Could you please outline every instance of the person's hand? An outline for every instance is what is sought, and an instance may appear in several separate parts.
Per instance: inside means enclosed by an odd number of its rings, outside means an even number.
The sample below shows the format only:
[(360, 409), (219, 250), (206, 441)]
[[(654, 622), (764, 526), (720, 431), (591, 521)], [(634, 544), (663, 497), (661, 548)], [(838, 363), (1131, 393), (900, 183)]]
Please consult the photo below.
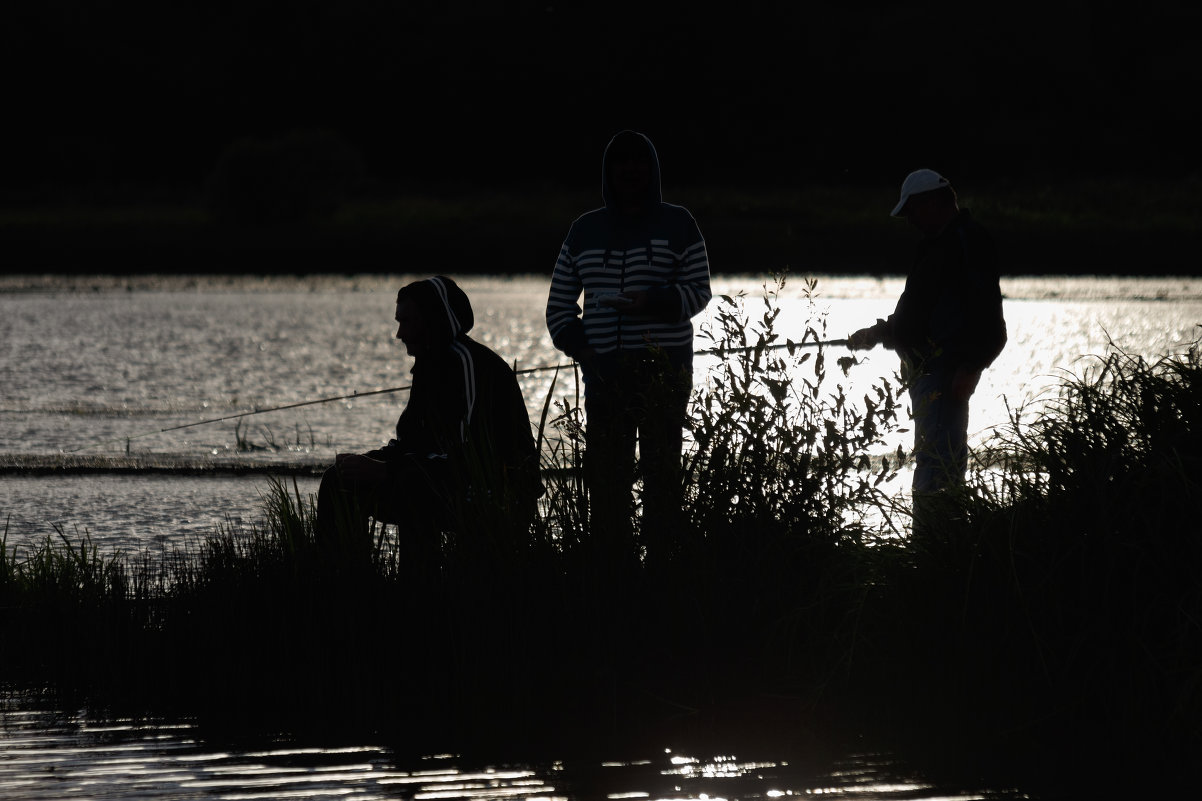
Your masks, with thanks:
[(336, 456), (335, 465), (343, 477), (348, 480), (361, 483), (380, 483), (387, 479), (387, 467), (385, 462), (359, 454), (340, 454)]
[(874, 327), (867, 327), (858, 330), (848, 336), (847, 340), (849, 348), (853, 350), (864, 349), (869, 349), (880, 343)]
[(649, 306), (649, 293), (645, 290), (632, 290), (619, 293), (609, 294), (598, 297), (597, 301), (599, 305), (614, 309), (620, 312), (630, 314), (640, 314)]
[(632, 314), (641, 314), (649, 307), (649, 292), (645, 290), (634, 290), (621, 293), (623, 297), (628, 299), (628, 304), (620, 308), (621, 311)]
[(597, 301), (598, 306), (614, 309), (623, 312), (628, 310), (631, 306), (633, 301), (626, 293), (608, 293), (597, 297)]
[(604, 382), (605, 378), (602, 374), (601, 366), (599, 363), (599, 355), (595, 349), (591, 347), (585, 347), (574, 354), (573, 359), (583, 370), (588, 380)]

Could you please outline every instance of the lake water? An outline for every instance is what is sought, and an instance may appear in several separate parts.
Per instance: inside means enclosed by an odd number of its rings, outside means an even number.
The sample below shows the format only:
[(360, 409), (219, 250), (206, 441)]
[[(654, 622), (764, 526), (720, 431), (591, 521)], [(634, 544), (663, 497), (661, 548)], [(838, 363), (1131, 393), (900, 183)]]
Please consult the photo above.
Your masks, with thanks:
[[(202, 538), (224, 524), (249, 525), (258, 522), (266, 479), (261, 473), (237, 475), (235, 470), (269, 468), (298, 473), (301, 492), (315, 491), (317, 472), (340, 451), (362, 452), (387, 441), (406, 396), (402, 390), (221, 420), (245, 412), (408, 385), (411, 361), (394, 337), (393, 300), (406, 276), (228, 277), (7, 277), (0, 279), (0, 466), (0, 516), (6, 522), (10, 546), (87, 533), (103, 551), (126, 551)], [(1153, 358), (1196, 338), (1202, 318), (1202, 279), (1005, 278), (1003, 287), (1010, 342), (984, 377), (974, 398), (970, 430), (977, 441), (1006, 420), (1007, 408), (1046, 394), (1067, 371), (1078, 372), (1112, 340), (1129, 352)], [(522, 369), (561, 363), (542, 322), (547, 281), (541, 276), (510, 278), (466, 277), (462, 281), (477, 311), (473, 334)], [(833, 339), (889, 313), (904, 280), (818, 275), (816, 303), (806, 301), (800, 276), (785, 285), (777, 331), (799, 339), (809, 320), (824, 318)], [(854, 399), (872, 382), (896, 370), (895, 355), (879, 348), (867, 353), (848, 378), (833, 375)], [(748, 292), (748, 309), (757, 317), (765, 276), (715, 279), (715, 293)], [(540, 371), (520, 378), (533, 421), (547, 397), (553, 373)], [(132, 464), (181, 469), (184, 474), (106, 470)], [(712, 356), (697, 360), (696, 382), (703, 385)], [(561, 376), (557, 398), (574, 392)], [(896, 444), (909, 445), (908, 434), (897, 434)], [(13, 472), (14, 465), (43, 469)]]
[[(301, 492), (316, 491), (316, 473), (341, 451), (364, 451), (388, 440), (406, 393), (363, 394), (407, 385), (411, 361), (393, 337), (394, 291), (411, 276), (288, 277), (0, 277), (0, 510), (10, 547), (25, 548), (62, 533), (74, 539), (86, 532), (103, 552), (136, 553), (148, 548), (186, 547), (224, 526), (259, 522), (267, 469), (296, 474)], [(1025, 797), (1005, 788), (935, 789), (909, 769), (879, 754), (849, 754), (845, 763), (800, 767), (800, 761), (758, 761), (752, 756), (652, 754), (644, 761), (578, 769), (555, 764), (510, 768), (432, 756), (417, 765), (377, 744), (335, 752), (287, 749), (229, 753), (208, 749), (186, 725), (139, 726), (89, 720), (83, 713), (43, 711), (9, 698), (0, 712), (0, 798), (263, 798), (347, 795), (359, 798), (603, 798), (577, 789), (603, 775), (611, 798), (754, 798), (828, 794), (866, 798)], [(1066, 372), (1078, 373), (1112, 341), (1130, 353), (1155, 358), (1197, 339), (1202, 321), (1202, 279), (1011, 277), (1002, 281), (1011, 342), (986, 373), (974, 399), (970, 429), (978, 441), (1007, 419), (1006, 408), (1046, 396)], [(474, 335), (522, 369), (560, 363), (543, 325), (546, 277), (464, 277), (461, 282), (477, 309)], [(832, 339), (890, 313), (903, 279), (818, 275), (816, 302), (805, 300), (801, 277), (792, 278), (782, 294), (778, 333), (799, 339), (809, 320), (825, 319)], [(841, 382), (851, 397), (897, 368), (894, 355), (877, 348)], [(715, 278), (715, 293), (746, 292), (754, 316), (765, 275)], [(523, 375), (522, 386), (534, 420), (548, 395), (551, 372)], [(712, 356), (698, 359), (696, 381), (704, 385)], [(248, 417), (246, 411), (304, 404)], [(572, 389), (561, 381), (559, 398)]]

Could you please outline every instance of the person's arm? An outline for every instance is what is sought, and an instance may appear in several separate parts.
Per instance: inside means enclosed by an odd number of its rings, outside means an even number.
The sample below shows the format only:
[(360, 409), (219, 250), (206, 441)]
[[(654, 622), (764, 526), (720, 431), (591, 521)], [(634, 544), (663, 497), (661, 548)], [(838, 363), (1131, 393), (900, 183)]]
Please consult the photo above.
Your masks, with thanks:
[(581, 316), (582, 312), (579, 301), (583, 286), (570, 253), (566, 240), (560, 251), (551, 280), (546, 309), (546, 320), (548, 331), (556, 348), (573, 358), (579, 358), (590, 351)]
[(643, 291), (635, 291), (623, 293), (631, 301), (619, 309), (625, 313), (648, 316), (662, 322), (675, 323), (690, 319), (702, 311), (712, 299), (708, 255), (704, 239), (694, 219), (689, 214), (683, 236), (684, 247), (675, 279), (663, 286)]
[(892, 316), (888, 319), (878, 319), (874, 325), (862, 328), (848, 335), (848, 347), (853, 350), (862, 349), (870, 349), (880, 344), (890, 349), (894, 348), (891, 322)]
[(1004, 346), (1006, 338), (996, 252), (991, 238), (977, 225), (962, 224), (950, 231), (946, 248), (942, 252), (946, 266), (942, 273), (942, 290), (939, 301), (933, 305), (931, 315), (931, 335), (940, 345), (949, 362), (970, 372), (979, 373), (993, 362)]
[(966, 260), (971, 259), (965, 271), (970, 280), (971, 316), (975, 328), (969, 355), (970, 366), (983, 370), (999, 356), (1007, 341), (1007, 333), (1003, 310), (1003, 301), (1000, 285), (1000, 271), (998, 255), (993, 240), (982, 229), (978, 229), (975, 237), (968, 237), (965, 246)]
[(423, 357), (419, 367), (415, 368), (413, 385), (408, 401), (397, 422), (394, 437), (384, 446), (361, 456), (384, 465), (390, 475), (403, 470), (403, 464), (415, 460), (446, 459), (462, 438), (464, 429), (460, 424), (465, 418), (466, 379), (461, 360), (450, 354), (447, 358)]
[(463, 341), (456, 341), (432, 368), (426, 388), (427, 392), (418, 417), (407, 422), (413, 429), (411, 438), (420, 445), (419, 455), (428, 458), (433, 455), (457, 456), (467, 437), (473, 414), (477, 413), (477, 392), (478, 372), (469, 348)]
[(679, 295), (679, 311), (677, 319), (682, 320), (690, 319), (706, 308), (712, 298), (712, 292), (710, 284), (710, 268), (706, 244), (695, 222), (690, 217), (690, 241), (684, 252), (683, 264), (674, 287)]

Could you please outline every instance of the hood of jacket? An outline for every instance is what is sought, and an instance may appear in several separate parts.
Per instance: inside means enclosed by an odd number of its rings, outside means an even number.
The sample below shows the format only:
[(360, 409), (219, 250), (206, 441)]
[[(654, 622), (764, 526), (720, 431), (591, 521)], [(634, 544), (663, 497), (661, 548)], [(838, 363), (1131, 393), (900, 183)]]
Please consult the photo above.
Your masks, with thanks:
[(610, 169), (611, 162), (629, 156), (646, 157), (650, 166), (650, 174), (646, 189), (646, 198), (642, 208), (650, 209), (659, 204), (662, 199), (660, 164), (656, 150), (648, 137), (641, 133), (631, 130), (623, 130), (615, 135), (608, 144), (603, 155), (602, 168), (602, 190), (604, 205), (608, 208), (614, 208), (615, 195), (611, 180)]
[(411, 283), (398, 290), (397, 304), (410, 299), (420, 311), (430, 332), (430, 345), (437, 347), (447, 347), (455, 340), (468, 333), (474, 323), (474, 316), (470, 302), (466, 294), (450, 277), (437, 276)]

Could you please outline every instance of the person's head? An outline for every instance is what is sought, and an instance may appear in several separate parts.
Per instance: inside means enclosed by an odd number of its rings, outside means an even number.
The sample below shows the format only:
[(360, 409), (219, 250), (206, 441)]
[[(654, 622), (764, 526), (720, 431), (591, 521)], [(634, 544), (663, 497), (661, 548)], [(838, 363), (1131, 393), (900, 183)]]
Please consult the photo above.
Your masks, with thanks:
[(404, 298), (398, 295), (395, 314), (395, 319), (398, 325), (396, 338), (402, 341), (409, 355), (416, 357), (420, 355), (428, 349), (429, 325), (416, 302), (411, 298)]
[(957, 196), (949, 181), (937, 172), (927, 169), (919, 169), (909, 174), (902, 185), (899, 201), (891, 212), (892, 216), (905, 218), (925, 235), (931, 236), (939, 232), (958, 212)]
[(606, 148), (603, 159), (603, 195), (606, 205), (624, 213), (633, 213), (643, 211), (660, 200), (660, 177), (658, 157), (653, 145), (645, 135), (631, 130), (623, 130), (613, 137)]
[(397, 293), (395, 318), (398, 325), (396, 337), (404, 343), (409, 354), (416, 358), (447, 346), (455, 339), (467, 333), (475, 322), (469, 299), (453, 280), (444, 275), (409, 283)]

